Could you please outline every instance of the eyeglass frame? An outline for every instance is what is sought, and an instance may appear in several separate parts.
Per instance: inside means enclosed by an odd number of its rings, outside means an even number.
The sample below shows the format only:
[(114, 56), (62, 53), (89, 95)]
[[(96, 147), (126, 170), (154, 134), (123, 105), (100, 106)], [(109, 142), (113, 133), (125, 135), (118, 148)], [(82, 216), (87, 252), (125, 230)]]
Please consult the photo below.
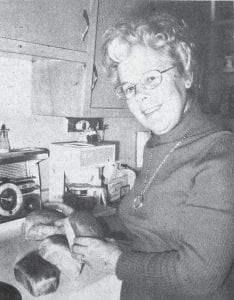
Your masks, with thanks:
[[(123, 84), (119, 85), (116, 87), (115, 88), (115, 92), (120, 100), (131, 100), (136, 94), (136, 86), (140, 83), (141, 83), (143, 77), (148, 73), (153, 71), (157, 71), (160, 75), (160, 82), (154, 87), (149, 88), (145, 87), (142, 83), (141, 85), (144, 89), (149, 90), (153, 89), (157, 87), (161, 84), (162, 80), (162, 74), (165, 73), (170, 70), (174, 68), (177, 65), (174, 65), (166, 69), (161, 71), (157, 69), (153, 69), (143, 73), (140, 80), (135, 84), (129, 83), (127, 82)], [(127, 84), (132, 85), (130, 86), (134, 88), (134, 94), (131, 98), (123, 97), (122, 97), (118, 94), (117, 90), (125, 84)]]

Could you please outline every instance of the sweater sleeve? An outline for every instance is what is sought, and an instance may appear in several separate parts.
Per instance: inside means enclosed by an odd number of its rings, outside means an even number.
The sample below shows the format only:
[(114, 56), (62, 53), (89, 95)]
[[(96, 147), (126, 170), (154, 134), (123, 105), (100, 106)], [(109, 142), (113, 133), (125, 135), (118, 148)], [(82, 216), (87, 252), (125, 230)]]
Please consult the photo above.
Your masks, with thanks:
[(122, 253), (117, 263), (116, 270), (117, 277), (121, 280), (131, 282), (135, 285), (157, 290), (161, 295), (168, 294), (176, 296), (197, 296), (210, 294), (220, 287), (223, 283), (230, 271), (234, 257), (234, 180), (234, 143), (232, 135), (226, 135), (211, 144), (209, 148), (199, 159), (195, 167), (197, 171), (196, 176), (192, 179), (194, 184), (191, 193), (186, 203), (183, 207), (182, 216), (180, 227), (180, 233), (177, 238), (179, 246), (178, 249), (159, 253), (127, 252)]

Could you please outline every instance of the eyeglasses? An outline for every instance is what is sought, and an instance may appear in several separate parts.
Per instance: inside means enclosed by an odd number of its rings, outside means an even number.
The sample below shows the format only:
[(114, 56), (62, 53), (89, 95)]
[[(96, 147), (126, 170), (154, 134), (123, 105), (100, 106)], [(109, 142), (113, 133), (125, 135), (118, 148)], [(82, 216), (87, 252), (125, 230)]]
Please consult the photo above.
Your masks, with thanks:
[(151, 70), (143, 74), (141, 78), (138, 83), (134, 84), (130, 83), (125, 83), (116, 87), (115, 91), (118, 97), (122, 100), (129, 100), (133, 98), (136, 94), (136, 86), (140, 83), (143, 88), (148, 90), (156, 88), (157, 86), (161, 84), (162, 80), (162, 74), (174, 68), (176, 66), (172, 66), (162, 71), (156, 70)]

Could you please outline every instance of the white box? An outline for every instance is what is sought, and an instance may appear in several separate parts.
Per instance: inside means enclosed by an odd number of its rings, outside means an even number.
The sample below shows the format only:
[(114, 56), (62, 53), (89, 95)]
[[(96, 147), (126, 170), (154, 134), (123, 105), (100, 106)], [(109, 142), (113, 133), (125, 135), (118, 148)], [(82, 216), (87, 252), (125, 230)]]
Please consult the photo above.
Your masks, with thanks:
[[(130, 188), (128, 182), (128, 176), (127, 174), (123, 174), (122, 176), (115, 178), (107, 185), (108, 195), (108, 200), (111, 202), (118, 200), (127, 193), (127, 192)], [(122, 190), (122, 194), (121, 192)]]
[(97, 167), (105, 166), (108, 163), (115, 163), (115, 144), (101, 145), (96, 146), (88, 144), (75, 141), (71, 142), (60, 142), (51, 144), (50, 150), (49, 171), (49, 201), (63, 201), (64, 187), (65, 175), (67, 180), (71, 183), (89, 183), (91, 179), (97, 175)]

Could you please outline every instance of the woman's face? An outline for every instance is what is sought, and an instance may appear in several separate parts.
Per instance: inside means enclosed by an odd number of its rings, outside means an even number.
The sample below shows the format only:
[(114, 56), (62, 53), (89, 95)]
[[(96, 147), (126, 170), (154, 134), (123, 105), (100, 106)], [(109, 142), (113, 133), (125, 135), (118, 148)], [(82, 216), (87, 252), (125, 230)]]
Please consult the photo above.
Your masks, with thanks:
[(160, 55), (154, 50), (140, 45), (136, 45), (132, 47), (130, 54), (118, 65), (118, 72), (121, 84), (126, 83), (136, 84), (136, 95), (127, 100), (128, 107), (137, 120), (146, 128), (150, 130), (155, 134), (159, 135), (167, 133), (175, 127), (179, 122), (183, 113), (186, 108), (186, 94), (185, 81), (178, 72), (176, 66), (173, 68), (162, 74), (162, 81), (155, 89), (146, 89), (138, 82), (142, 79), (142, 75), (149, 71), (154, 70), (164, 71), (174, 65), (173, 64), (168, 57)]

